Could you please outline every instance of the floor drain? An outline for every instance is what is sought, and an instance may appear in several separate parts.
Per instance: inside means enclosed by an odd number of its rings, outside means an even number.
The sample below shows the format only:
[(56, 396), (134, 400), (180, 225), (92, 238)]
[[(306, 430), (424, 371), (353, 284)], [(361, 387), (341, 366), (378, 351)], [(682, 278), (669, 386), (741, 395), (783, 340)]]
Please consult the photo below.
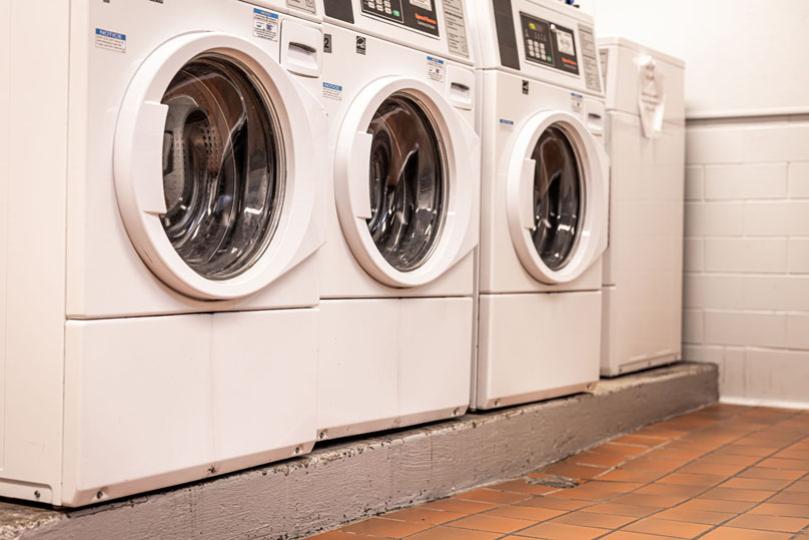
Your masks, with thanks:
[(563, 476), (553, 475), (545, 475), (540, 478), (532, 478), (530, 477), (526, 479), (529, 484), (536, 485), (541, 485), (556, 488), (570, 488), (577, 487), (580, 483), (575, 479)]

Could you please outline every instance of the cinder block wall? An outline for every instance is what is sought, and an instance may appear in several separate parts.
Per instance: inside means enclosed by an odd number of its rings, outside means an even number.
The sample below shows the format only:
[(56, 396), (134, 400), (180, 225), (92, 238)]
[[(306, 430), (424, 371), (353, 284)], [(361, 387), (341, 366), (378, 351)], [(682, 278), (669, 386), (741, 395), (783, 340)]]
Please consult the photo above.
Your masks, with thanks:
[(747, 402), (767, 401), (773, 404), (809, 406), (809, 116), (690, 122), (687, 133), (687, 155), (684, 308), (685, 358), (719, 364), (721, 377), (720, 392), (724, 400)]

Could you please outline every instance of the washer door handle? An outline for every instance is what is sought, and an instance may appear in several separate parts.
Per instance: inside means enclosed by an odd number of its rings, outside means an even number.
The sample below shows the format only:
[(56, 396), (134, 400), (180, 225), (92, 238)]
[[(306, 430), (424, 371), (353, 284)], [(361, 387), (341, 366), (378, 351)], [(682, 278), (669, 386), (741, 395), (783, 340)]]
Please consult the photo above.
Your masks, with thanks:
[(534, 178), (537, 164), (535, 160), (527, 157), (523, 161), (520, 173), (519, 199), (520, 203), (520, 222), (525, 229), (532, 230), (535, 226), (535, 210), (533, 200), (533, 190)]
[(135, 182), (134, 189), (138, 202), (138, 206), (145, 214), (160, 215), (167, 213), (163, 181), (164, 141), (166, 120), (169, 106), (157, 102), (147, 101), (142, 104), (137, 120), (137, 131), (153, 136), (141, 138), (141, 144), (133, 150), (133, 160), (130, 165)]
[(349, 173), (349, 194), (354, 216), (359, 219), (370, 219), (372, 216), (370, 198), (370, 161), (373, 136), (366, 132), (358, 132), (354, 142), (350, 158)]

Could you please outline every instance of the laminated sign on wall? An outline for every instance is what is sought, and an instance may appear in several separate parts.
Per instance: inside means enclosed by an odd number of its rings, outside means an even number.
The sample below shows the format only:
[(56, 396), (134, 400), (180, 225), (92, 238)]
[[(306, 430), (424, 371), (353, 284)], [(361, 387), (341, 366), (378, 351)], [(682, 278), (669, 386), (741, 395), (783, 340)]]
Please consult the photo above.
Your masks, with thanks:
[(665, 93), (664, 76), (661, 70), (657, 69), (655, 60), (651, 56), (645, 55), (639, 58), (639, 77), (640, 91), (638, 95), (638, 103), (641, 122), (644, 136), (648, 138), (657, 138), (662, 131), (665, 108)]

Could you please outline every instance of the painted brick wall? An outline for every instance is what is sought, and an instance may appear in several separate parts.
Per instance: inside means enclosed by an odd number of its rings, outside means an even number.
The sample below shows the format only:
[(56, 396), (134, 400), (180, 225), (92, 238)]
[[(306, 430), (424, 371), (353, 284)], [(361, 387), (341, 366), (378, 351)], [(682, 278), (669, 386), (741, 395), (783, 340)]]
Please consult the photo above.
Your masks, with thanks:
[(785, 117), (781, 119), (708, 121), (690, 122), (687, 134), (684, 312), (685, 359), (712, 362), (720, 365), (722, 398), (730, 401), (809, 405), (809, 117)]

